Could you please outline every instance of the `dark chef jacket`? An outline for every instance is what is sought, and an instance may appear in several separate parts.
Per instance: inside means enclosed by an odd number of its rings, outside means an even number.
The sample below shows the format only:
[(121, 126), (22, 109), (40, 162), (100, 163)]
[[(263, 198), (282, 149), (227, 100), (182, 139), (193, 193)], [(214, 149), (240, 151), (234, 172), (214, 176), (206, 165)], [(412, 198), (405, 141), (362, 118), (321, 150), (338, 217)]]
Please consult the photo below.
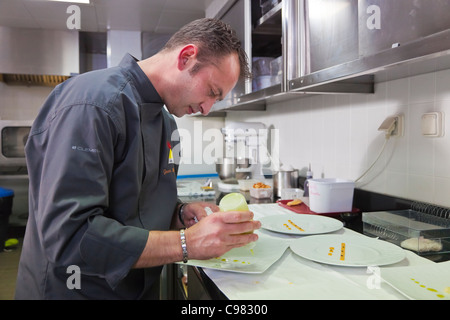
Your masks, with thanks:
[(179, 138), (172, 134), (176, 128), (175, 120), (164, 108), (162, 100), (147, 77), (131, 55), (127, 55), (118, 66), (77, 76), (56, 87), (48, 98), (33, 125), (26, 147), (26, 152), (30, 183), (29, 196), (29, 215), (17, 279), (16, 299), (135, 299), (148, 297), (152, 288), (159, 278), (161, 267), (142, 269), (130, 269), (141, 254), (146, 244), (149, 230), (168, 230), (177, 202), (176, 182), (177, 162), (173, 150)]

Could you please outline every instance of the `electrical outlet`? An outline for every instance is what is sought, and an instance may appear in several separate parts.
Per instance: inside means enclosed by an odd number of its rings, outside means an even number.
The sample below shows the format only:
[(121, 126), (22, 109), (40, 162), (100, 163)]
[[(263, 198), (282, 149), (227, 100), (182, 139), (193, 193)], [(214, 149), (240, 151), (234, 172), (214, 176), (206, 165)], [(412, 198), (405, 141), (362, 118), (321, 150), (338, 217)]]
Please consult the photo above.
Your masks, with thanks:
[(380, 131), (384, 131), (386, 135), (386, 137), (397, 136), (403, 136), (404, 128), (404, 117), (402, 114), (398, 114), (400, 115), (391, 116), (385, 119), (378, 129)]
[(400, 114), (395, 116), (396, 120), (396, 125), (394, 130), (391, 135), (392, 136), (400, 136), (400, 137), (404, 135), (404, 115)]
[(441, 112), (429, 112), (431, 113), (426, 113), (422, 115), (421, 123), (422, 135), (426, 137), (442, 137), (444, 134), (444, 130), (443, 113)]

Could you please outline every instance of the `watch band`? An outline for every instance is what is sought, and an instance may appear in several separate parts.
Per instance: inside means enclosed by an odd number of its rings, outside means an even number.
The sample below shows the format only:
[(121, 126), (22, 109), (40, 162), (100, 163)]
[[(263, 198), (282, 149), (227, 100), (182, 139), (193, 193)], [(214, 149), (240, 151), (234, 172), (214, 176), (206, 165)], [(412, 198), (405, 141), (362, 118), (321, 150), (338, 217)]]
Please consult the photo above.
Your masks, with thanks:
[(188, 261), (188, 255), (186, 242), (185, 233), (185, 229), (180, 229), (180, 235), (181, 245), (183, 257), (183, 263), (187, 263)]
[(184, 219), (184, 207), (186, 204), (187, 203), (182, 203), (179, 208), (178, 213), (179, 221), (183, 224), (181, 225), (185, 226)]

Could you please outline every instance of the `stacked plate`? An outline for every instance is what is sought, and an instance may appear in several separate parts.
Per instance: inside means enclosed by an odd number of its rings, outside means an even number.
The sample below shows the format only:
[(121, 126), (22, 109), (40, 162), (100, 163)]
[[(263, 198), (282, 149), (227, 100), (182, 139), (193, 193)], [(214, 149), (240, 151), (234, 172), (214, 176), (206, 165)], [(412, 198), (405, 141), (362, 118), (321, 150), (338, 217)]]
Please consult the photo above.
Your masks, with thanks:
[(259, 234), (259, 241), (240, 248), (234, 248), (222, 256), (208, 260), (190, 260), (188, 264), (202, 267), (234, 272), (247, 273), (262, 273), (279, 260), (288, 247), (296, 254), (303, 258), (320, 263), (332, 265), (352, 267), (382, 266), (399, 262), (405, 258), (405, 253), (403, 249), (391, 243), (362, 236), (352, 236), (336, 234), (327, 234), (343, 229), (343, 223), (336, 219), (318, 215), (278, 214), (260, 218), (262, 228), (275, 233), (299, 236), (306, 236), (295, 239), (281, 239), (265, 234)]
[(268, 216), (260, 219), (263, 228), (275, 232), (294, 235), (308, 235), (308, 237), (303, 237), (295, 240), (290, 243), (291, 250), (296, 254), (302, 257), (316, 262), (340, 266), (357, 267), (378, 266), (392, 264), (400, 261), (405, 258), (405, 254), (404, 250), (393, 244), (380, 240), (373, 239), (366, 237), (356, 236), (338, 235), (334, 234), (330, 235), (325, 234), (340, 230), (343, 226), (342, 222), (333, 218), (321, 216), (310, 215), (287, 214), (283, 215)]

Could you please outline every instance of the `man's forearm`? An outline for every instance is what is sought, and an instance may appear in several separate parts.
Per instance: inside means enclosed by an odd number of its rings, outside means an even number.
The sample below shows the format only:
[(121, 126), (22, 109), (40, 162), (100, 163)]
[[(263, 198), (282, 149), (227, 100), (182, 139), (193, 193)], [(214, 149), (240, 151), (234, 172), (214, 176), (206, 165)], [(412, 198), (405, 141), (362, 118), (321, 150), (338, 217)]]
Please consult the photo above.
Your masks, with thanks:
[(144, 268), (156, 266), (182, 261), (183, 255), (179, 231), (150, 231), (146, 245), (140, 257), (133, 267), (136, 268)]

